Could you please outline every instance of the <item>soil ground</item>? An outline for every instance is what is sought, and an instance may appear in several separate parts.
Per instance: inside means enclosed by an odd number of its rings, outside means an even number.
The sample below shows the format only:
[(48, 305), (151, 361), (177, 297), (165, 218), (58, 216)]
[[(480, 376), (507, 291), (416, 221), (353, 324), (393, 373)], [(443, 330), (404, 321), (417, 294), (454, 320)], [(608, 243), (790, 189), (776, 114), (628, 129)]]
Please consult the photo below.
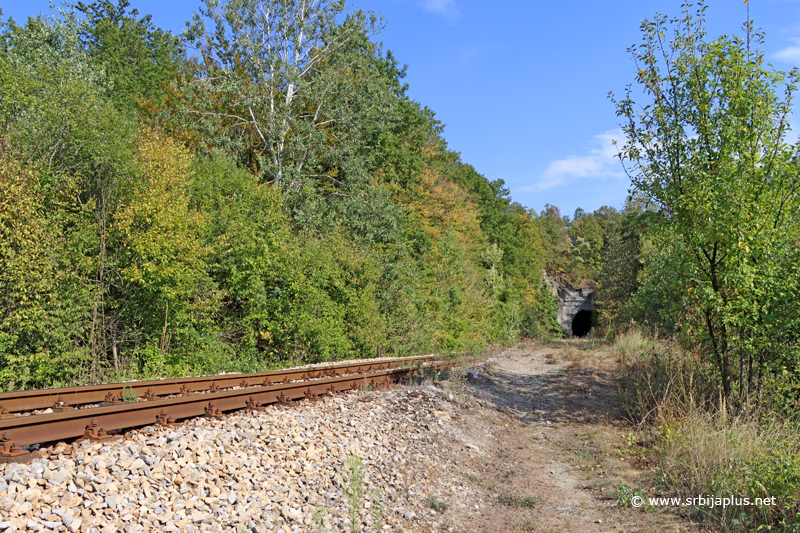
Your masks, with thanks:
[(441, 451), (453, 461), (481, 503), (470, 508), (458, 504), (444, 511), (453, 531), (480, 532), (646, 532), (651, 533), (712, 531), (708, 525), (697, 524), (670, 508), (644, 510), (617, 505), (619, 484), (643, 488), (645, 497), (655, 495), (655, 472), (648, 467), (647, 450), (636, 445), (632, 427), (623, 418), (616, 400), (615, 361), (610, 349), (597, 341), (574, 339), (543, 344), (517, 345), (472, 368), (478, 373), (462, 381), (452, 379), (444, 384), (474, 406), (452, 424), (453, 438), (440, 440)]

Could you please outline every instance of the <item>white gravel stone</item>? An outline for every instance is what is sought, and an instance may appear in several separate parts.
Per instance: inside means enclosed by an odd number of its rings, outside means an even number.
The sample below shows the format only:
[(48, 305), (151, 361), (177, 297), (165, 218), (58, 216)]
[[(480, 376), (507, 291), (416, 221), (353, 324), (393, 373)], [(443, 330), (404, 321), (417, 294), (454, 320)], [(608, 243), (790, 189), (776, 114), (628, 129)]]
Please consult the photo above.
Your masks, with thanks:
[(177, 427), (152, 427), (129, 432), (120, 440), (101, 442), (86, 441), (43, 450), (47, 458), (35, 460), (31, 465), (0, 465), (0, 530), (59, 531), (90, 533), (105, 531), (143, 532), (214, 531), (236, 532), (238, 528), (271, 532), (314, 531), (314, 511), (325, 508), (329, 514), (324, 531), (349, 531), (344, 465), (349, 456), (359, 456), (364, 464), (364, 497), (359, 506), (364, 533), (374, 532), (372, 495), (376, 488), (384, 495), (380, 504), (383, 532), (441, 531), (437, 513), (419, 512), (427, 495), (438, 494), (454, 505), (473, 507), (472, 492), (461, 482), (456, 465), (438, 464), (436, 439), (444, 439), (457, 408), (447, 393), (434, 387), (410, 387), (385, 392), (347, 393), (287, 408), (275, 407), (252, 414), (240, 411), (220, 419), (195, 418)]

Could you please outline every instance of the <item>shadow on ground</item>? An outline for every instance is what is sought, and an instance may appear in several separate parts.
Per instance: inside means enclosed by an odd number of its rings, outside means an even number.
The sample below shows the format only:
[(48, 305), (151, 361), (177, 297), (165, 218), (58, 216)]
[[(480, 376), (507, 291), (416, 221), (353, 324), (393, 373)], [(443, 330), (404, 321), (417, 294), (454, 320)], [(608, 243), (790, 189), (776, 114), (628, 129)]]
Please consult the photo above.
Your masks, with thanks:
[(520, 363), (509, 372), (507, 364), (502, 371), (493, 359), (474, 367), (478, 377), (468, 379), (467, 388), (474, 397), (490, 404), (494, 408), (525, 423), (546, 422), (602, 422), (611, 423), (624, 421), (616, 400), (617, 390), (610, 371), (599, 371), (581, 362), (589, 353), (596, 350), (596, 345), (588, 342), (573, 342), (567, 347), (572, 351), (565, 360), (563, 346), (557, 346), (529, 351), (523, 355), (521, 350), (511, 349), (495, 357), (515, 356), (520, 358)]

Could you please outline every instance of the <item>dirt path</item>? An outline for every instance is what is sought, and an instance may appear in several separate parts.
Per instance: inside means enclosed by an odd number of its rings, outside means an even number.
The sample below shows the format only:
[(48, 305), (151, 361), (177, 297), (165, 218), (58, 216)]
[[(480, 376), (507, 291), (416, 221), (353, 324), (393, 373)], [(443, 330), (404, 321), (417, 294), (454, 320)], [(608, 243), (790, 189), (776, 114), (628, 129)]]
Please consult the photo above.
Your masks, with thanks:
[[(629, 441), (629, 430), (618, 411), (612, 377), (613, 359), (607, 348), (596, 346), (590, 342), (566, 341), (544, 346), (518, 347), (507, 350), (474, 368), (478, 372), (464, 384), (469, 412), (453, 423), (450, 432), (440, 442), (443, 451), (455, 463), (480, 502), (470, 508), (450, 509), (447, 513), (453, 531), (480, 532), (677, 532), (702, 530), (670, 511), (642, 511), (617, 505), (617, 491), (621, 482), (636, 487), (652, 477), (642, 457), (642, 450)], [(459, 382), (448, 385), (459, 393)]]

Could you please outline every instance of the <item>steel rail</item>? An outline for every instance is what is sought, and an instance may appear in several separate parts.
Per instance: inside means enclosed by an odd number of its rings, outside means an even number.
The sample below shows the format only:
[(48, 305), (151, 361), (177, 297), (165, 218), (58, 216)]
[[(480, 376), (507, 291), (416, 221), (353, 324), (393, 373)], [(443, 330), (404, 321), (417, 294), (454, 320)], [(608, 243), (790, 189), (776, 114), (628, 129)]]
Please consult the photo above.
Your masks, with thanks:
[(0, 393), (0, 418), (14, 413), (52, 408), (67, 408), (80, 405), (102, 403), (109, 404), (122, 403), (127, 390), (131, 396), (151, 400), (163, 396), (179, 394), (184, 395), (205, 391), (212, 391), (237, 387), (243, 388), (291, 381), (312, 379), (394, 368), (403, 365), (428, 362), (434, 359), (435, 355), (418, 356), (398, 358), (391, 360), (350, 363), (346, 362), (308, 368), (289, 369), (256, 373), (240, 374), (228, 374), (171, 379), (128, 382), (94, 385)]
[[(95, 440), (112, 438), (107, 432), (159, 424), (171, 424), (178, 420), (204, 415), (214, 417), (222, 417), (224, 412), (248, 408), (256, 411), (274, 403), (287, 403), (300, 399), (317, 399), (320, 395), (358, 389), (365, 385), (374, 388), (380, 388), (406, 380), (417, 373), (416, 368), (396, 368), (357, 375), (332, 377), (309, 381), (267, 385), (131, 403), (10, 418), (0, 420), (0, 459), (11, 460), (19, 456), (31, 455), (20, 446), (84, 437)], [(456, 363), (452, 361), (427, 362), (422, 369), (451, 367)]]

